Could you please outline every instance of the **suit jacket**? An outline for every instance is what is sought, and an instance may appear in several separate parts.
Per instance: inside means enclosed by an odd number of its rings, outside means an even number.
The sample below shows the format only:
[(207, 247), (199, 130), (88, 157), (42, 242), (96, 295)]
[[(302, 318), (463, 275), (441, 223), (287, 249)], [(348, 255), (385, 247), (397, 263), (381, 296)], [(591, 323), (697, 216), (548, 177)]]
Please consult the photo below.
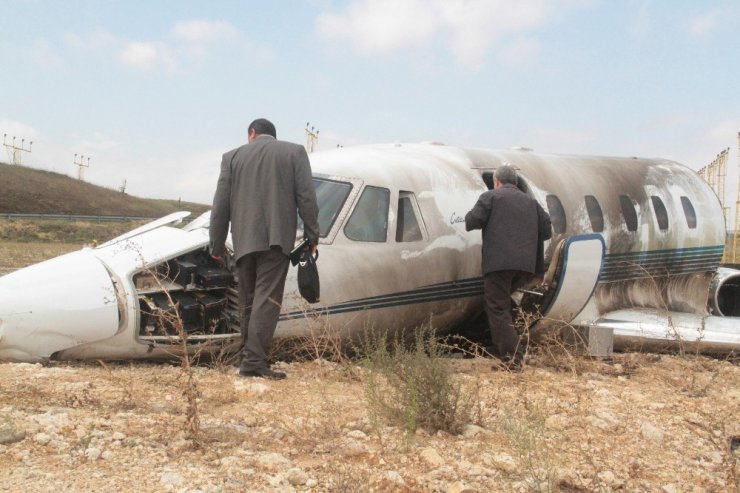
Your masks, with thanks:
[(271, 246), (279, 246), (285, 255), (289, 255), (295, 243), (297, 224), (297, 210), (304, 222), (304, 236), (313, 244), (317, 244), (319, 238), (318, 209), (310, 164), (304, 146), (277, 140), (268, 135), (260, 135), (250, 143), (228, 152), (223, 155), (210, 221), (210, 249), (215, 256), (225, 252), (225, 242), (230, 222), (235, 255), (236, 259), (253, 252), (269, 250)]
[(511, 184), (505, 184), (500, 187), (483, 193), (471, 211), (465, 215), (466, 230), (482, 229), (482, 271), (484, 275), (491, 272), (503, 270), (515, 270), (539, 274), (544, 273), (544, 249), (542, 243), (551, 237), (551, 223), (549, 215), (542, 209), (538, 202)]

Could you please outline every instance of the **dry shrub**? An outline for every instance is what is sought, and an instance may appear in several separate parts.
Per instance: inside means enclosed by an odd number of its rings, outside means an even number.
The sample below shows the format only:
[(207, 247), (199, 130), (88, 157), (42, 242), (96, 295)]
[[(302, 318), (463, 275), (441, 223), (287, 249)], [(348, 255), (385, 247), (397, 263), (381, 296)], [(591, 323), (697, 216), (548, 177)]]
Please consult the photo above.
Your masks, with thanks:
[(565, 326), (561, 330), (542, 336), (532, 348), (536, 356), (536, 360), (540, 365), (560, 371), (570, 372), (574, 375), (579, 375), (593, 367), (591, 358), (587, 354), (588, 343), (579, 331), (571, 326)]
[(293, 361), (327, 361), (345, 364), (349, 362), (346, 345), (343, 340), (341, 328), (332, 325), (328, 316), (324, 313), (313, 311), (308, 303), (304, 303), (303, 310), (304, 326), (308, 328), (307, 332), (303, 335), (275, 339), (270, 352), (270, 358), (274, 360)]
[(199, 401), (201, 394), (193, 366), (198, 359), (203, 348), (201, 347), (198, 353), (191, 355), (191, 349), (188, 345), (188, 335), (180, 314), (179, 303), (174, 300), (165, 284), (168, 278), (169, 272), (158, 272), (155, 267), (143, 269), (154, 281), (159, 291), (165, 295), (169, 305), (174, 308), (170, 310), (159, 310), (151, 315), (156, 318), (156, 326), (167, 335), (167, 328), (174, 329), (179, 339), (179, 344), (176, 348), (177, 354), (173, 351), (172, 355), (179, 358), (182, 371), (177, 379), (186, 402), (185, 421), (185, 433), (195, 448), (200, 447), (202, 443), (200, 423)]
[(464, 425), (472, 421), (474, 404), (464, 391), (461, 384), (454, 377), (454, 371), (450, 359), (446, 357), (444, 346), (438, 342), (434, 329), (430, 326), (423, 326), (414, 331), (412, 340), (406, 343), (403, 330), (390, 337), (387, 332), (368, 331), (361, 340), (358, 352), (361, 356), (366, 370), (365, 387), (370, 417), (378, 429), (381, 420), (403, 427), (410, 438), (419, 427), (434, 433), (439, 430), (454, 434), (460, 433)]
[(500, 429), (519, 457), (520, 462), (526, 472), (525, 480), (529, 491), (548, 493), (557, 491), (553, 460), (551, 452), (547, 444), (547, 432), (545, 424), (546, 416), (544, 410), (530, 403), (524, 412), (520, 410), (505, 412), (499, 420)]

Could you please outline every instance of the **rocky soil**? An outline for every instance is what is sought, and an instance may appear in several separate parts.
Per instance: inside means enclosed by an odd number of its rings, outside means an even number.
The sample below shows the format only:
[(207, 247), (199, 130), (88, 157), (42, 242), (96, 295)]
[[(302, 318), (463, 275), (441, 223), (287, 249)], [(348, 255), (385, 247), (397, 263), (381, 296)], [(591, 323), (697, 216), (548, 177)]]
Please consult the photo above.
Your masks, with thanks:
[(468, 492), (589, 491), (704, 492), (737, 491), (739, 472), (732, 439), (740, 435), (740, 369), (736, 362), (692, 356), (618, 354), (610, 361), (532, 358), (522, 373), (494, 372), (487, 358), (452, 360), (458, 378), (475, 404), (476, 415), (460, 435), (419, 431), (409, 436), (402, 427), (372, 421), (365, 395), (365, 371), (353, 363), (337, 364), (320, 361), (276, 364), (290, 375), (285, 381), (241, 378), (233, 366), (199, 366), (192, 370), (199, 396), (194, 435), (187, 426), (187, 376), (178, 364), (104, 363), (0, 364), (0, 491), (174, 491), (178, 492), (263, 491), (271, 492), (334, 491)]

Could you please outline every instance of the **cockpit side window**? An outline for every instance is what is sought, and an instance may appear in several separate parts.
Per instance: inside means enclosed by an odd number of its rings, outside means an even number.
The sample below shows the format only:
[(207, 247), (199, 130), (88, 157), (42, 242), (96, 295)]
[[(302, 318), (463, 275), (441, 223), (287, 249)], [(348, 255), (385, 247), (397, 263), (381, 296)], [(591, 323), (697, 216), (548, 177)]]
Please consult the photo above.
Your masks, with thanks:
[(688, 228), (695, 229), (697, 226), (697, 217), (692, 203), (690, 199), (684, 195), (680, 197)]
[(597, 199), (591, 195), (586, 195), (584, 198), (589, 218), (593, 232), (603, 232), (604, 228), (604, 223), (603, 212)]
[(565, 233), (567, 225), (565, 211), (559, 198), (555, 195), (546, 195), (546, 202), (551, 220), (553, 229), (556, 234), (560, 234)]
[(481, 174), (483, 180), (488, 190), (493, 190), (494, 188), (494, 172), (486, 171)]
[(361, 195), (348, 221), (344, 228), (345, 235), (352, 240), (374, 242), (385, 242), (387, 238), (387, 228), (388, 222), (389, 200), (390, 194), (388, 189), (370, 186), (366, 186)]
[[(319, 212), (318, 213), (318, 219), (321, 238), (326, 237), (331, 229), (347, 198), (352, 188), (352, 184), (350, 183), (314, 177), (313, 182), (316, 193)], [(298, 222), (298, 229), (303, 230), (303, 222), (299, 215)]]
[(669, 226), (669, 221), (667, 211), (665, 206), (662, 200), (656, 195), (651, 196), (651, 200), (656, 218), (658, 222), (659, 228), (662, 230), (667, 230)]
[(398, 203), (398, 216), (396, 234), (396, 242), (404, 242), (421, 241), (423, 237), (419, 221), (417, 218), (413, 203), (414, 195), (412, 192), (400, 191)]
[(622, 213), (626, 224), (629, 231), (636, 231), (638, 225), (637, 214), (633, 203), (630, 197), (626, 195), (620, 195), (619, 197)]

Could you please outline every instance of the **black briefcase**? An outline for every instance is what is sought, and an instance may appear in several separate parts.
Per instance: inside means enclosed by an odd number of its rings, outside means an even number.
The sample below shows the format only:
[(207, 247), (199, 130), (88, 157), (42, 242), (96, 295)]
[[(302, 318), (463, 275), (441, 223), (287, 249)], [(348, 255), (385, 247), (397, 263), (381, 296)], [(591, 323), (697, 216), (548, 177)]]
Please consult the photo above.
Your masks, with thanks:
[(299, 291), (302, 297), (310, 303), (317, 303), (320, 299), (320, 281), (316, 261), (318, 258), (318, 251), (316, 251), (316, 256), (312, 256), (309, 249), (305, 249), (301, 254), (298, 264), (298, 269), (297, 278)]
[(306, 239), (304, 239), (296, 245), (289, 255), (290, 260), (293, 266), (296, 266), (300, 260), (303, 253), (310, 247), (310, 242)]

